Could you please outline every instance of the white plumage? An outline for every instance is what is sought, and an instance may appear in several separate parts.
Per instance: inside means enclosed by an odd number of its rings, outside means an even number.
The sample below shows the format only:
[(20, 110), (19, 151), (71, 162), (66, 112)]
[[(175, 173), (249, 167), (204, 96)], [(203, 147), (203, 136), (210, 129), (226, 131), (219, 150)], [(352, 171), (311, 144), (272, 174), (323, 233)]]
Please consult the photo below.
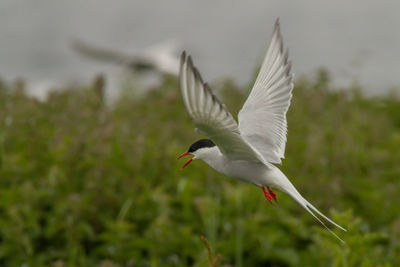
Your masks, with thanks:
[[(191, 154), (195, 156), (185, 164), (185, 166), (195, 159), (201, 159), (218, 171), (228, 176), (237, 178), (254, 184), (262, 188), (266, 197), (272, 204), (272, 199), (276, 200), (276, 196), (269, 187), (276, 188), (288, 194), (294, 199), (323, 225), (330, 232), (343, 242), (340, 238), (327, 227), (321, 219), (316, 216), (314, 212), (340, 229), (347, 231), (324, 215), (305, 199), (300, 194), (285, 175), (273, 164), (279, 164), (284, 157), (287, 129), (286, 115), (292, 95), (293, 83), (293, 75), (291, 71), (291, 64), (288, 60), (288, 52), (283, 50), (283, 43), (280, 31), (279, 21), (277, 19), (274, 29), (272, 39), (253, 88), (238, 115), (239, 125), (212, 92), (208, 85), (204, 83), (198, 71), (194, 66), (191, 57), (182, 52), (180, 67), (180, 80), (182, 94), (185, 106), (197, 129), (201, 133), (209, 137), (216, 146), (201, 140), (192, 145), (188, 152), (181, 155)], [(265, 185), (268, 189), (268, 193), (264, 190)]]
[(281, 163), (281, 158), (284, 158), (284, 154), (286, 141), (287, 128), (286, 113), (289, 107), (292, 94), (293, 84), (292, 80), (294, 75), (290, 73), (291, 69), (291, 64), (288, 60), (288, 51), (284, 52), (282, 39), (279, 26), (279, 20), (275, 25), (273, 36), (267, 53), (253, 88), (249, 96), (238, 115), (239, 123), (239, 128), (242, 135), (248, 142), (258, 149), (263, 156), (265, 160), (271, 163)]

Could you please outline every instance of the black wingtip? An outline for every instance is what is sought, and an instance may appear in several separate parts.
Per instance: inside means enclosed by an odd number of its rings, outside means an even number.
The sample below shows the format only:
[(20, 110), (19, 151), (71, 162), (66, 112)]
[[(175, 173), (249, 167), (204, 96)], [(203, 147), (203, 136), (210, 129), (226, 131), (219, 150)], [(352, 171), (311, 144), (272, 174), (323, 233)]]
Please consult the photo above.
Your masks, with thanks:
[(181, 54), (180, 61), (179, 76), (182, 77), (184, 68), (185, 68), (186, 56), (186, 51), (183, 51)]
[(192, 58), (189, 54), (187, 57), (187, 64), (190, 69), (194, 68), (193, 67), (193, 63)]
[(205, 92), (210, 94), (213, 95), (212, 91), (210, 87), (206, 81), (203, 85), (203, 88)]
[(185, 62), (186, 58), (186, 51), (184, 50), (181, 54), (180, 60), (181, 64), (181, 65)]
[(200, 73), (196, 67), (193, 67), (193, 71), (195, 76), (195, 78), (201, 82), (201, 84), (204, 84), (203, 80)]

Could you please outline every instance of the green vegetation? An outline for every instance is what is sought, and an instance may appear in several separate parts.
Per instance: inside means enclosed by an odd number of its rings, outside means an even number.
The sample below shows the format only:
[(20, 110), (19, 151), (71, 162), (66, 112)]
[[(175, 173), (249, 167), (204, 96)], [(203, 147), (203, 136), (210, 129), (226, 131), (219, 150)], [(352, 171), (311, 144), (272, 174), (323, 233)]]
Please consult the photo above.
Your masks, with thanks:
[[(270, 205), (259, 188), (220, 175), (202, 162), (194, 162), (182, 171), (183, 161), (176, 161), (177, 156), (188, 149), (189, 145), (200, 138), (194, 131), (183, 105), (176, 80), (167, 77), (163, 86), (140, 96), (131, 88), (111, 105), (103, 102), (101, 83), (51, 94), (47, 101), (40, 102), (25, 95), (22, 87), (13, 91), (10, 85), (0, 84), (0, 266), (209, 266), (213, 256), (220, 254), (218, 266), (394, 266), (400, 262), (400, 101), (395, 97), (364, 98), (357, 88), (340, 91), (332, 90), (326, 73), (322, 72), (315, 80), (297, 80), (291, 107), (288, 113), (289, 130), (286, 157), (281, 167), (305, 198), (338, 223), (348, 229), (347, 233), (333, 230), (348, 243), (343, 245), (322, 227), (304, 210), (285, 194), (276, 191), (279, 203)], [(235, 115), (247, 95), (227, 81), (222, 89), (217, 92)], [(206, 236), (213, 249), (211, 257), (201, 238)]]

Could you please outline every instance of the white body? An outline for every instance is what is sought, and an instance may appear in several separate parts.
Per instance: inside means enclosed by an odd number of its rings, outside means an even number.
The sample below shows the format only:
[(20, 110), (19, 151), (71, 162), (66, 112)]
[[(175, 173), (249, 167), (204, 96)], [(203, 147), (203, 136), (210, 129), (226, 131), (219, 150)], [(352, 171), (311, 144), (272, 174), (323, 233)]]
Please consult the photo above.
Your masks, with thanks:
[(200, 159), (207, 163), (211, 167), (217, 171), (226, 175), (227, 176), (251, 183), (257, 186), (270, 186), (288, 194), (294, 193), (299, 194), (298, 192), (281, 170), (272, 164), (268, 165), (268, 166), (260, 162), (243, 160), (232, 160), (221, 153), (217, 146), (210, 148), (203, 148), (193, 153), (195, 155), (193, 159)]
[(237, 159), (239, 160), (232, 160), (220, 152), (217, 146), (210, 148), (203, 148), (193, 153), (195, 155), (194, 159), (200, 159), (204, 161), (215, 170), (230, 177), (239, 179), (253, 184), (259, 186), (267, 185), (278, 189), (284, 191), (282, 187), (279, 186), (280, 182), (278, 181), (286, 178), (282, 172), (276, 167), (272, 165), (268, 167), (264, 164), (259, 162)]

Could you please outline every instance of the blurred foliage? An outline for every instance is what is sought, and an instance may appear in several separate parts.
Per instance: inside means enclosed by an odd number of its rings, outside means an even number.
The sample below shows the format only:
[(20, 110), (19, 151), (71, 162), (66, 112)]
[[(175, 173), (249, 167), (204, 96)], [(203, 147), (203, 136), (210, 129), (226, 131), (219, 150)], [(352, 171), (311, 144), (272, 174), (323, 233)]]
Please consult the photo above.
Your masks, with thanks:
[[(316, 222), (310, 215), (287, 196), (278, 192), (278, 204), (270, 205), (259, 188), (223, 176), (199, 161), (182, 170), (183, 163), (175, 158), (188, 149), (189, 145), (201, 137), (194, 132), (181, 100), (177, 81), (167, 76), (163, 86), (141, 94), (132, 87), (122, 93), (120, 98), (111, 104), (105, 102), (102, 87), (105, 82), (98, 79), (91, 85), (51, 93), (46, 101), (39, 101), (25, 95), (23, 81), (13, 87), (0, 82), (0, 266), (209, 266), (209, 259), (200, 236), (205, 235), (215, 251), (222, 254), (217, 266), (396, 266), (400, 261), (400, 218), (399, 214), (400, 192), (400, 101), (393, 96), (365, 98), (359, 89), (333, 90), (327, 72), (321, 71), (315, 80), (301, 79), (297, 81), (288, 118), (289, 129), (286, 157), (281, 167), (306, 199), (347, 229), (347, 233), (333, 230), (348, 243), (343, 245)], [(230, 82), (226, 82), (222, 89), (216, 91), (235, 115), (247, 94)]]

